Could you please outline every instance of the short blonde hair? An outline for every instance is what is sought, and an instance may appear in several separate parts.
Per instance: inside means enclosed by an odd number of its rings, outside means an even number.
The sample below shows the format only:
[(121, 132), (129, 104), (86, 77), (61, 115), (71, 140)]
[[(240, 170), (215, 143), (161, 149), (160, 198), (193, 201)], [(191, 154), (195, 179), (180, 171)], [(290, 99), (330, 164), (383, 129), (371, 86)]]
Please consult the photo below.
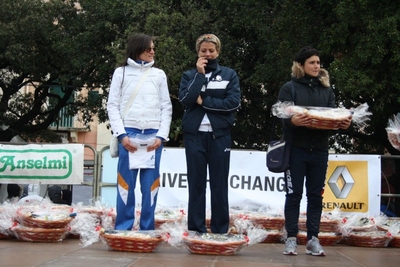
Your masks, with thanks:
[(221, 43), (219, 39), (216, 35), (212, 34), (204, 34), (197, 38), (196, 43), (196, 50), (198, 54), (200, 47), (200, 46), (202, 42), (210, 42), (215, 44), (216, 45), (216, 49), (219, 53), (221, 49)]

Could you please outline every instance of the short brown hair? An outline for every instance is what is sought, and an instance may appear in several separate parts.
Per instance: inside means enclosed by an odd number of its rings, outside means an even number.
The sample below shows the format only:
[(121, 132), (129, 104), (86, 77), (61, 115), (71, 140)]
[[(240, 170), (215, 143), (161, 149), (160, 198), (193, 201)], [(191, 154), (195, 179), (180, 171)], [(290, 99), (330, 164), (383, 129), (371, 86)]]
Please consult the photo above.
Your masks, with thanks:
[(221, 43), (219, 39), (216, 35), (212, 34), (204, 34), (197, 38), (196, 43), (196, 50), (198, 54), (200, 47), (200, 46), (202, 42), (210, 42), (215, 44), (216, 46), (217, 51), (220, 52), (221, 48)]

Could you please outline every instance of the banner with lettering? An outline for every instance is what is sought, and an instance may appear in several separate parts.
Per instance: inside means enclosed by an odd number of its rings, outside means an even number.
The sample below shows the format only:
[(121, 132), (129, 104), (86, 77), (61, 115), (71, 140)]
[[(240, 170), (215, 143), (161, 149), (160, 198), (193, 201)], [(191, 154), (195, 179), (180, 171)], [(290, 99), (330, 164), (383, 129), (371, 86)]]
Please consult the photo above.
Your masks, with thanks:
[(16, 145), (10, 145), (0, 144), (0, 183), (8, 183), (29, 184), (33, 183), (48, 184), (81, 184), (83, 180), (84, 144), (38, 144)]
[[(340, 155), (330, 154), (324, 197), (324, 211), (331, 211), (338, 208), (343, 212), (356, 213), (363, 213), (373, 215), (380, 215), (380, 155)], [(265, 161), (267, 152), (240, 150), (231, 150), (230, 174), (228, 178), (229, 192), (229, 200), (231, 208), (240, 208), (257, 209), (261, 207), (268, 207), (274, 210), (283, 211), (285, 199), (285, 184), (283, 174), (272, 173), (268, 171)], [(160, 169), (161, 175), (160, 179), (161, 186), (158, 197), (158, 207), (167, 206), (180, 206), (184, 208), (187, 204), (188, 196), (185, 152), (183, 148), (167, 148), (163, 150)], [(116, 187), (112, 186), (116, 181), (117, 173), (116, 168), (118, 160), (109, 156), (109, 150), (104, 150), (103, 159), (102, 183), (108, 185), (100, 190), (102, 198), (110, 205), (115, 205), (116, 195)], [(136, 191), (136, 203), (140, 206), (141, 198), (139, 181), (137, 182)], [(301, 202), (301, 211), (306, 212), (306, 189)], [(208, 187), (207, 194), (207, 207), (210, 207), (210, 193)]]

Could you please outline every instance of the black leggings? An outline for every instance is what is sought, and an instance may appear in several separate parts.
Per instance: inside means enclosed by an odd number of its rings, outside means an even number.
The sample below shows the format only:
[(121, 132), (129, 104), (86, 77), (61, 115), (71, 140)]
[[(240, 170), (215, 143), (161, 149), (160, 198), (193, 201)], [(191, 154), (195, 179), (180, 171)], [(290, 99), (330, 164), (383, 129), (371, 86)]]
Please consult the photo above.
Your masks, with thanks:
[(313, 236), (318, 237), (320, 222), (322, 211), (322, 196), (324, 189), (328, 160), (328, 150), (323, 150), (313, 151), (292, 147), (290, 158), (290, 169), (285, 173), (286, 189), (286, 198), (284, 211), (285, 215), (285, 226), (288, 237), (296, 237), (298, 232), (298, 223), (300, 208), (300, 203), (303, 195), (304, 179), (307, 199), (307, 220), (306, 224), (307, 230), (307, 237), (309, 241)]

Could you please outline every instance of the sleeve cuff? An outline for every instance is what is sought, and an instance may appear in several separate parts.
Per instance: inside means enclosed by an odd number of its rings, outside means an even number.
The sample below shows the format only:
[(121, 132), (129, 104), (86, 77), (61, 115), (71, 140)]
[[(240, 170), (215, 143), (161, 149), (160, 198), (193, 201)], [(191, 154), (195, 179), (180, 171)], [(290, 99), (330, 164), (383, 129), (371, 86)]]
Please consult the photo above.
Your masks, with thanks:
[(117, 137), (120, 142), (121, 142), (121, 141), (124, 137), (129, 136), (125, 133), (123, 134), (122, 134)]

